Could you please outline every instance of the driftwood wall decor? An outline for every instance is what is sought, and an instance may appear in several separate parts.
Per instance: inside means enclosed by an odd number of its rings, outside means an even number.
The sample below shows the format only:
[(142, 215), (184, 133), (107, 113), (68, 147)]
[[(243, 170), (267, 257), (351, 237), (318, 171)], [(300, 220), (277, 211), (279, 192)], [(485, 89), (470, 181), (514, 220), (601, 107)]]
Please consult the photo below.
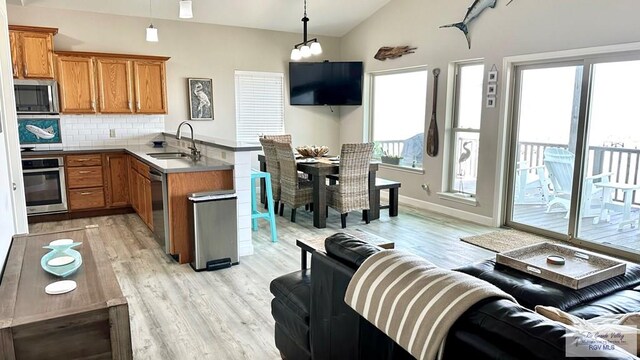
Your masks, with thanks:
[(395, 59), (403, 56), (404, 55), (415, 53), (416, 48), (418, 47), (403, 46), (389, 47), (385, 46), (381, 47), (375, 55), (374, 58), (381, 61), (384, 61), (388, 59)]

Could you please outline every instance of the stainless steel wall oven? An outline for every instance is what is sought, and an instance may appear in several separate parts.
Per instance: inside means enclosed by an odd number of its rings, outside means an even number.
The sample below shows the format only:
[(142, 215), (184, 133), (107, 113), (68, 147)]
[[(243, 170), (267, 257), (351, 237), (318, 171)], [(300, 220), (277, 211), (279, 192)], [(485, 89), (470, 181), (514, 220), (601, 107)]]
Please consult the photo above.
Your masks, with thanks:
[(68, 212), (64, 168), (64, 161), (62, 157), (50, 157), (48, 158), (28, 158), (22, 160), (23, 175), (24, 181), (27, 210), (28, 215), (48, 213)]

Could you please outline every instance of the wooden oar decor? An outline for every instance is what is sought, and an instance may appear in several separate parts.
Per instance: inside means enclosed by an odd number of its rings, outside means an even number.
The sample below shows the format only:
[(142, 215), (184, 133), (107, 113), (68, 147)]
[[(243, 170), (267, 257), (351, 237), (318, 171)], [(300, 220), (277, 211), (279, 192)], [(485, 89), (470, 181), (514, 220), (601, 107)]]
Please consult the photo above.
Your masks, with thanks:
[(440, 72), (440, 68), (435, 68), (433, 71), (434, 80), (433, 103), (432, 115), (427, 135), (427, 154), (431, 157), (437, 156), (439, 146), (438, 133), (437, 120), (436, 116), (437, 104), (438, 79)]

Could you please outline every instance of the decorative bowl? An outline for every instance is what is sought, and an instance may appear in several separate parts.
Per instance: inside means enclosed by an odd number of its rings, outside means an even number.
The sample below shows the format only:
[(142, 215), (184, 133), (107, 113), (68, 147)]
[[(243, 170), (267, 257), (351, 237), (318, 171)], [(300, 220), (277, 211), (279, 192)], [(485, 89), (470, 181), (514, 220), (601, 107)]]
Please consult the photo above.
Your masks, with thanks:
[(321, 157), (325, 155), (329, 152), (329, 148), (326, 146), (318, 146), (320, 147), (312, 146), (300, 146), (302, 147), (297, 147), (296, 149), (301, 156), (306, 157)]
[[(45, 254), (41, 259), (41, 267), (47, 272), (53, 275), (61, 277), (66, 277), (76, 272), (82, 266), (82, 258), (79, 252), (70, 248), (83, 244), (79, 242), (69, 244), (42, 246), (44, 248), (53, 250)], [(74, 258), (74, 261), (66, 265), (60, 266), (49, 266), (48, 264), (50, 260), (64, 256), (69, 256)]]

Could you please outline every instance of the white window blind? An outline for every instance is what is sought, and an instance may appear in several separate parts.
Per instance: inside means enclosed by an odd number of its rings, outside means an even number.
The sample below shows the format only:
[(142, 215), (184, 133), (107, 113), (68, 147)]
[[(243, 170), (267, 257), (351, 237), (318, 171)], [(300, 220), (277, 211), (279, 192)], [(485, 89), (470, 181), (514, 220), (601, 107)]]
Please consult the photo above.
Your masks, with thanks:
[(236, 109), (236, 131), (237, 141), (256, 143), (260, 134), (284, 134), (284, 75), (281, 73), (259, 72), (235, 71)]

